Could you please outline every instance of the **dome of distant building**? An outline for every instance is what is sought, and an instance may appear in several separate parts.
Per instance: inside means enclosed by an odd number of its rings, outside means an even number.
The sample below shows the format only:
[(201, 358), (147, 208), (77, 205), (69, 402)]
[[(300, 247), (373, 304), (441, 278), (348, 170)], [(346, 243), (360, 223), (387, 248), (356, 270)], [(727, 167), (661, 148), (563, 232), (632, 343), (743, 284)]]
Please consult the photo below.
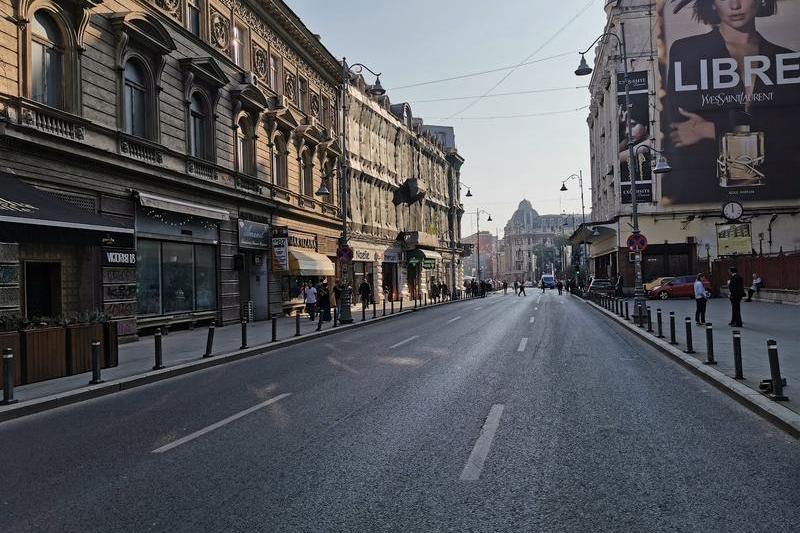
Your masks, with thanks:
[(515, 214), (518, 212), (527, 212), (531, 213), (538, 218), (539, 214), (533, 209), (532, 205), (529, 200), (523, 199), (519, 204)]

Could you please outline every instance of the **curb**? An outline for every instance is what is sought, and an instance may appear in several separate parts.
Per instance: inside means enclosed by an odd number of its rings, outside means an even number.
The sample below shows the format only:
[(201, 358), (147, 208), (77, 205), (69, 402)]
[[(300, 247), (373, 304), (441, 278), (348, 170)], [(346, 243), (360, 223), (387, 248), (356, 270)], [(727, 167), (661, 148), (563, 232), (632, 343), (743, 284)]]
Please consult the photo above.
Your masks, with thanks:
[(306, 334), (299, 337), (293, 337), (221, 354), (168, 367), (160, 370), (150, 371), (94, 385), (90, 385), (70, 391), (55, 394), (0, 407), (0, 423), (33, 414), (131, 389), (213, 367), (263, 354), (293, 345), (365, 326), (427, 309), (471, 300), (472, 298), (437, 303), (422, 307), (408, 309), (362, 321), (354, 321), (353, 323)]
[(658, 349), (689, 370), (714, 386), (746, 407), (796, 438), (800, 440), (800, 415), (776, 402), (769, 399), (761, 393), (743, 384), (697, 359), (687, 354), (665, 341), (620, 318), (612, 312), (588, 300), (583, 300), (588, 304), (598, 310), (608, 318), (632, 332), (652, 346)]

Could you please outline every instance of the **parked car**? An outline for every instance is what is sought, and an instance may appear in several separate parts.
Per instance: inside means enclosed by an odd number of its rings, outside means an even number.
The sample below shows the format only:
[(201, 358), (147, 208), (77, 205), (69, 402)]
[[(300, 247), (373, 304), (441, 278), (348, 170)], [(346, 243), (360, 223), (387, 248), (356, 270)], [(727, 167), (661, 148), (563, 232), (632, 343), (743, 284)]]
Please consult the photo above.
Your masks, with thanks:
[(664, 284), (676, 278), (668, 275), (663, 277), (659, 277), (649, 282), (643, 284), (643, 288), (648, 292), (654, 289), (659, 287)]
[(589, 285), (588, 292), (591, 295), (613, 295), (615, 290), (614, 283), (609, 279), (596, 278), (592, 280), (591, 284)]
[(556, 286), (556, 281), (554, 276), (552, 275), (546, 274), (541, 276), (541, 280), (540, 283), (544, 283), (544, 287), (550, 289), (554, 289)]
[[(651, 299), (660, 299), (664, 300), (672, 298), (694, 298), (694, 282), (697, 276), (679, 276), (649, 291), (648, 296)], [(703, 283), (707, 292), (711, 292), (711, 283), (707, 278), (703, 278)]]

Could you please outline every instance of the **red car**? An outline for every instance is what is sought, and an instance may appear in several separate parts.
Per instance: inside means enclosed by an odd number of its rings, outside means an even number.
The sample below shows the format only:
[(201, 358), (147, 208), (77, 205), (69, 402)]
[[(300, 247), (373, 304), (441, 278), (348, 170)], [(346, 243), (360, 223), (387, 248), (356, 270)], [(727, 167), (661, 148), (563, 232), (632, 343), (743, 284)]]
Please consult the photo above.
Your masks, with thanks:
[[(647, 296), (651, 299), (660, 299), (665, 300), (671, 298), (694, 298), (694, 283), (697, 276), (681, 276), (673, 279), (656, 288), (651, 290)], [(711, 289), (711, 284), (709, 280), (704, 277), (703, 282), (706, 292), (710, 293)]]

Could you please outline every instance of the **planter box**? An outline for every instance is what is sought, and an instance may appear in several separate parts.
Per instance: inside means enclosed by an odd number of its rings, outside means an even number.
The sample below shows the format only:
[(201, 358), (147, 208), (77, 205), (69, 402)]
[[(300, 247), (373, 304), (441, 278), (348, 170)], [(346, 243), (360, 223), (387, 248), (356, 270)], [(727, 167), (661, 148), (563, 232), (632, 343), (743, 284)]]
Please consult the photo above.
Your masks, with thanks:
[(118, 321), (110, 321), (103, 324), (104, 334), (104, 352), (105, 356), (104, 361), (104, 368), (106, 368), (118, 366), (118, 346), (119, 342), (118, 327)]
[(104, 340), (102, 324), (85, 324), (81, 325), (70, 325), (66, 327), (66, 346), (67, 352), (66, 356), (67, 370), (68, 375), (78, 374), (91, 371), (92, 367), (91, 353), (91, 343), (96, 340), (101, 342), (100, 364), (103, 366), (104, 358), (104, 351), (103, 342)]
[(25, 383), (31, 383), (66, 376), (67, 372), (66, 343), (66, 329), (62, 327), (53, 327), (51, 328), (24, 330), (21, 334), (23, 349), (25, 355), (23, 368), (24, 372), (23, 379)]
[[(15, 378), (14, 382), (15, 386), (22, 384), (22, 355), (20, 337), (20, 333), (16, 331), (11, 332), (0, 332), (0, 356), (6, 348), (11, 348), (13, 353), (14, 377)], [(0, 374), (0, 389), (3, 389), (3, 383), (2, 374)], [(2, 367), (2, 363), (0, 363), (0, 370)]]

